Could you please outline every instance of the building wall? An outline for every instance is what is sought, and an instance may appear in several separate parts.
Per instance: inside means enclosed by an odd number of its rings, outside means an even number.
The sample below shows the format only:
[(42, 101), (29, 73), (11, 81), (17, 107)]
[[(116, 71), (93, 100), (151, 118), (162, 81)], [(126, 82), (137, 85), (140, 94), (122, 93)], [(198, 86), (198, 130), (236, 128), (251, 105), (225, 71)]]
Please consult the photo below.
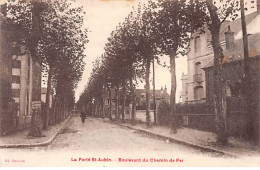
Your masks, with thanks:
[(1, 93), (1, 105), (5, 105), (5, 108), (1, 107), (1, 116), (0, 114), (1, 122), (1, 134), (6, 134), (13, 131), (24, 128), (29, 127), (31, 123), (32, 109), (32, 90), (34, 83), (38, 79), (33, 79), (33, 74), (41, 71), (40, 67), (35, 71), (33, 71), (33, 65), (40, 65), (36, 63), (33, 64), (32, 59), (29, 55), (25, 54), (23, 48), (18, 48), (11, 40), (10, 42), (2, 36), (1, 43), (2, 48), (2, 44), (9, 44), (10, 48), (1, 49), (1, 67), (1, 85), (1, 92), (5, 90), (5, 93)]
[(19, 128), (23, 128), (29, 126), (31, 118), (32, 111), (31, 107), (32, 103), (32, 80), (32, 60), (30, 56), (26, 54), (22, 55), (12, 55), (12, 97), (19, 107), (17, 114), (17, 125)]
[[(244, 60), (240, 60), (224, 64), (222, 68), (223, 68), (223, 78), (225, 82), (230, 81), (231, 84), (234, 85), (239, 82), (241, 83), (239, 89), (235, 94), (233, 90), (232, 92), (227, 84), (225, 88), (227, 100), (227, 121), (229, 134), (234, 136), (238, 136), (242, 137), (245, 124), (246, 110), (245, 106), (245, 102), (243, 94), (243, 90), (244, 84), (243, 86), (242, 82), (244, 71), (243, 72), (244, 64)], [(259, 139), (259, 95), (260, 63), (260, 56), (250, 57), (250, 68), (252, 77), (251, 84), (252, 96), (252, 101), (253, 113), (251, 113), (251, 123), (253, 127), (251, 130), (252, 135), (255, 139)], [(213, 100), (214, 85), (213, 80), (213, 66), (205, 69), (206, 74), (207, 90), (207, 102), (212, 104)]]
[[(202, 100), (206, 98), (206, 90), (205, 73), (203, 69), (202, 68), (206, 66), (214, 57), (213, 55), (213, 51), (211, 43), (211, 35), (209, 31), (210, 30), (205, 29), (205, 33), (200, 34), (198, 33), (194, 33), (192, 39), (190, 43), (190, 50), (187, 55), (187, 59), (188, 73), (187, 75), (182, 75), (182, 90), (183, 88), (182, 95), (182, 103), (194, 101), (198, 100)], [(221, 41), (222, 48), (224, 49), (225, 47), (225, 41)], [(197, 98), (194, 94), (198, 94)], [(198, 90), (198, 93), (194, 91)], [(199, 45), (195, 45), (198, 44), (199, 42)], [(197, 66), (200, 65), (199, 67)]]
[[(36, 98), (37, 94), (41, 94), (41, 67), (37, 62), (33, 62), (31, 57), (27, 55), (24, 47), (22, 48), (18, 47), (14, 42), (12, 38), (12, 30), (6, 30), (3, 26), (3, 28), (0, 32), (1, 33), (0, 60), (1, 72), (0, 70), (1, 78), (0, 82), (1, 86), (1, 97), (0, 130), (0, 134), (2, 135), (21, 129), (25, 128), (30, 126), (31, 122), (32, 112), (32, 105), (33, 97)], [(35, 89), (35, 93), (33, 95), (33, 88)]]

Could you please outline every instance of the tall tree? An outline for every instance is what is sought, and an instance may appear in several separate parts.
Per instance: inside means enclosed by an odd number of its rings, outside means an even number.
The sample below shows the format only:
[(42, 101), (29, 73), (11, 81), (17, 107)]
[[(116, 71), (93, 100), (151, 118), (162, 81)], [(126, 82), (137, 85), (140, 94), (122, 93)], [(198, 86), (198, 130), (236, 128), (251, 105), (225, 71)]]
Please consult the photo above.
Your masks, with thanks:
[(176, 134), (177, 130), (177, 123), (175, 113), (176, 112), (175, 108), (176, 98), (175, 99), (176, 93), (176, 67), (175, 58), (181, 55), (185, 55), (188, 50), (188, 46), (191, 38), (191, 34), (193, 30), (198, 29), (204, 24), (204, 12), (199, 10), (195, 11), (195, 8), (201, 5), (198, 3), (196, 4), (192, 1), (188, 2), (181, 0), (171, 0), (167, 1), (159, 0), (158, 8), (160, 8), (156, 14), (156, 20), (154, 28), (158, 34), (157, 43), (156, 41), (160, 54), (168, 55), (170, 59), (171, 84), (170, 102), (172, 119), (171, 122), (171, 132)]
[(150, 69), (151, 63), (155, 57), (157, 53), (156, 40), (156, 33), (154, 29), (155, 18), (154, 13), (155, 13), (154, 9), (156, 8), (156, 4), (154, 2), (150, 1), (149, 1), (148, 5), (144, 5), (140, 11), (141, 11), (140, 26), (139, 24), (140, 30), (140, 36), (139, 34), (140, 40), (140, 44), (139, 51), (140, 49), (140, 54), (142, 57), (143, 63), (145, 70), (145, 80), (146, 100), (146, 117), (147, 127), (151, 126), (150, 105)]
[[(49, 99), (53, 78), (57, 78), (58, 76), (54, 77), (55, 74), (67, 72), (67, 85), (73, 87), (69, 89), (71, 93), (69, 98), (72, 98), (73, 90), (82, 73), (84, 64), (83, 60), (84, 54), (84, 46), (87, 42), (87, 31), (82, 29), (83, 21), (83, 7), (72, 7), (69, 1), (38, 1), (34, 0), (28, 1), (14, 1), (9, 0), (9, 6), (10, 19), (12, 23), (19, 26), (23, 33), (21, 34), (19, 43), (26, 46), (34, 60), (37, 60), (42, 66), (42, 68), (47, 68), (48, 76), (47, 84), (46, 107), (46, 112), (44, 115), (44, 124), (43, 128), (46, 129), (48, 125), (49, 105), (50, 100)], [(55, 79), (60, 85), (62, 80), (63, 79)], [(32, 127), (33, 127), (35, 123), (34, 118), (32, 118)], [(33, 131), (30, 135), (37, 136)], [(40, 129), (38, 128), (31, 128), (34, 129)], [(64, 67), (65, 64), (68, 67)]]
[[(52, 79), (56, 78), (57, 84), (59, 86), (60, 84), (64, 87), (59, 87), (56, 89), (57, 94), (63, 94), (61, 98), (65, 99), (64, 94), (70, 90), (73, 90), (73, 85), (71, 89), (65, 88), (65, 86), (71, 83), (75, 83), (74, 80), (77, 80), (82, 73), (84, 64), (83, 60), (84, 56), (84, 44), (87, 43), (86, 31), (82, 29), (83, 21), (83, 7), (71, 7), (68, 1), (52, 1), (47, 4), (47, 7), (42, 16), (40, 21), (41, 29), (41, 38), (39, 42), (39, 52), (40, 57), (43, 61), (46, 66), (48, 74), (47, 86), (46, 103), (46, 111), (44, 114), (43, 130), (48, 128), (49, 114), (50, 94), (52, 87)], [(62, 93), (59, 93), (62, 89), (67, 90)], [(77, 66), (81, 63), (83, 63), (83, 66)], [(55, 76), (55, 74), (59, 74), (59, 76)]]
[(211, 33), (212, 43), (214, 55), (214, 105), (216, 118), (217, 130), (217, 144), (224, 145), (228, 144), (228, 135), (226, 117), (226, 112), (223, 101), (223, 87), (223, 82), (224, 84), (222, 65), (224, 61), (224, 57), (223, 50), (221, 46), (219, 38), (220, 34), (220, 29), (222, 24), (226, 19), (230, 17), (234, 20), (237, 15), (236, 13), (239, 9), (239, 1), (235, 0), (225, 1), (227, 2), (221, 2), (218, 4), (212, 0), (206, 0), (205, 3), (207, 7), (201, 10), (207, 10), (208, 12), (207, 24), (209, 29)]

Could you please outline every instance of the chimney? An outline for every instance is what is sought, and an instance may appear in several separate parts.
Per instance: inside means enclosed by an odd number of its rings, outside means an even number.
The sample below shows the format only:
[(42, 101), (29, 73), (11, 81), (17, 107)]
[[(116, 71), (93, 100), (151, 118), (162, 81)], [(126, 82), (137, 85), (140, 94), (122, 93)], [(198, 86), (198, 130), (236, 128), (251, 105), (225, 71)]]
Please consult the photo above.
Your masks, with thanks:
[(234, 32), (231, 31), (230, 24), (228, 27), (228, 31), (223, 34), (225, 34), (226, 48), (226, 49), (230, 49), (234, 44)]
[(257, 11), (259, 15), (260, 13), (260, 0), (257, 0)]

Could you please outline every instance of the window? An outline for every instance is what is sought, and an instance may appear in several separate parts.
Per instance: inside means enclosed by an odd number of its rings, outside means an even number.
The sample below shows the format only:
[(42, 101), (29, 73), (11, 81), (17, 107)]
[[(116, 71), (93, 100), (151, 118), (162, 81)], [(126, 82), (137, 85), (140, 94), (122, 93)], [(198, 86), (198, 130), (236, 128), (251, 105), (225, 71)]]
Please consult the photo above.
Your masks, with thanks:
[(188, 94), (188, 83), (186, 83), (185, 90), (186, 88), (185, 93)]
[(12, 60), (12, 68), (21, 68), (21, 61), (19, 60)]
[(195, 65), (195, 74), (201, 74), (201, 69), (202, 71), (201, 66), (201, 62), (196, 62)]
[(196, 36), (198, 37), (195, 37), (195, 52), (199, 52), (201, 47), (200, 36)]
[(20, 90), (18, 89), (12, 89), (12, 97), (19, 98), (20, 96)]
[(195, 100), (199, 100), (203, 98), (203, 87), (201, 86), (197, 87), (195, 87), (194, 90), (194, 98)]
[(16, 84), (20, 84), (20, 76), (14, 75), (12, 75), (12, 83)]

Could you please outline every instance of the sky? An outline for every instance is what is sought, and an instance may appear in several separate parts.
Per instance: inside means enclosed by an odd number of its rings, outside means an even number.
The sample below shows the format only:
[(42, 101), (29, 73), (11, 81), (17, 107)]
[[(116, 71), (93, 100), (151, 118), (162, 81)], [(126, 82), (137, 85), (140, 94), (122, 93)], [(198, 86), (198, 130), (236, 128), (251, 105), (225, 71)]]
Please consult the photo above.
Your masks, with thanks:
[[(133, 6), (136, 6), (139, 2), (143, 3), (147, 0), (84, 0), (76, 0), (77, 5), (83, 5), (86, 13), (84, 20), (84, 26), (89, 29), (89, 42), (86, 47), (86, 53), (87, 57), (85, 59), (86, 64), (82, 79), (79, 83), (76, 92), (76, 102), (81, 94), (82, 93), (87, 82), (93, 67), (93, 63), (97, 57), (100, 57), (104, 52), (104, 47), (110, 34), (116, 27), (119, 23), (123, 21), (125, 17), (129, 14)], [(155, 83), (156, 89), (160, 89), (166, 85), (168, 93), (170, 92), (170, 73), (168, 69), (160, 66), (156, 64), (155, 69)], [(184, 72), (186, 75), (187, 71), (186, 57), (176, 59), (177, 79), (177, 92), (176, 96), (180, 96), (181, 88), (181, 74)], [(167, 65), (169, 65), (169, 57), (164, 55), (161, 59), (162, 62), (166, 62)], [(144, 84), (140, 83), (138, 88), (144, 88)]]

